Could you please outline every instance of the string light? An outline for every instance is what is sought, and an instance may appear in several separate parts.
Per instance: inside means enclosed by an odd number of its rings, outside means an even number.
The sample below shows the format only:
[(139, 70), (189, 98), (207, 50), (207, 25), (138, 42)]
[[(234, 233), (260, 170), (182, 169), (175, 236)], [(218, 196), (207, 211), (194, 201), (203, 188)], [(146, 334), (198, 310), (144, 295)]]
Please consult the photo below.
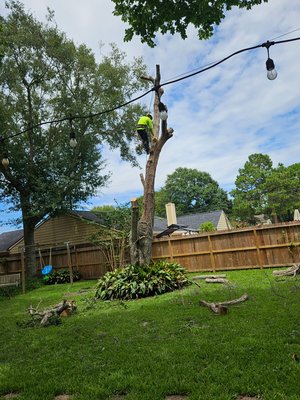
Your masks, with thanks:
[(9, 165), (9, 161), (8, 156), (7, 154), (4, 154), (2, 161), (3, 162), (1, 162), (4, 168), (7, 169)]
[(276, 71), (274, 62), (269, 56), (269, 50), (270, 46), (274, 44), (274, 42), (270, 42), (268, 41), (262, 45), (264, 46), (262, 47), (266, 47), (268, 56), (268, 58), (266, 62), (267, 76), (268, 80), (272, 80), (276, 79), (277, 75), (277, 71)]
[(163, 121), (167, 120), (168, 116), (167, 108), (165, 104), (161, 102), (159, 102), (158, 107), (160, 115), (161, 120)]
[[(186, 79), (209, 70), (226, 61), (234, 56), (244, 52), (260, 48), (261, 47), (265, 47), (268, 49), (271, 45), (280, 44), (296, 41), (300, 40), (300, 36), (295, 38), (279, 41), (266, 42), (258, 45), (246, 48), (239, 50), (220, 60), (204, 68), (192, 73), (170, 81), (160, 84), (159, 87), (161, 87), (175, 83)], [(157, 87), (153, 87), (153, 88), (138, 96), (124, 103), (103, 111), (95, 113), (91, 113), (86, 115), (73, 115), (71, 119), (84, 119), (97, 117), (114, 111), (124, 107), (144, 97), (150, 93), (158, 89)], [(70, 117), (63, 117), (63, 118), (47, 121), (42, 122), (10, 136), (2, 139), (5, 140), (16, 137), (33, 129), (45, 125), (55, 123), (63, 122), (70, 119)], [(271, 65), (272, 59), (267, 60), (268, 66), (267, 64), (268, 71), (270, 76), (274, 76), (276, 71), (273, 67), (274, 61)]]

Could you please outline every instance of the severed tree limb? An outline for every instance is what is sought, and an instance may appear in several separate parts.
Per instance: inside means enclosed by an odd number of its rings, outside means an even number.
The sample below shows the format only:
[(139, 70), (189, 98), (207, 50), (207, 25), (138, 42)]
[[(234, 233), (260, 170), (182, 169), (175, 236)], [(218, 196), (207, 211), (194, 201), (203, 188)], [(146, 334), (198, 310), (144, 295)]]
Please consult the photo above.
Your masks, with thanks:
[(273, 274), (277, 276), (291, 276), (295, 277), (296, 275), (300, 274), (300, 264), (295, 264), (289, 268), (285, 270), (273, 271)]
[(227, 284), (230, 282), (226, 279), (222, 278), (206, 278), (205, 281), (207, 283), (218, 283)]
[(228, 313), (228, 307), (232, 305), (238, 304), (247, 300), (248, 300), (248, 296), (249, 295), (245, 294), (239, 298), (233, 300), (216, 303), (211, 303), (207, 302), (204, 300), (200, 300), (200, 305), (205, 306), (209, 308), (215, 313), (220, 315), (224, 315)]
[(217, 275), (201, 275), (193, 277), (193, 279), (198, 279), (196, 280), (205, 279), (210, 279), (225, 278), (226, 276), (226, 274), (219, 274)]
[(33, 308), (31, 305), (28, 309), (29, 314), (33, 317), (39, 320), (40, 320), (40, 324), (43, 326), (48, 326), (49, 324), (49, 319), (54, 316), (58, 317), (61, 316), (67, 316), (75, 312), (77, 307), (74, 301), (70, 301), (64, 300), (62, 302), (54, 306), (50, 309), (40, 311), (36, 308)]

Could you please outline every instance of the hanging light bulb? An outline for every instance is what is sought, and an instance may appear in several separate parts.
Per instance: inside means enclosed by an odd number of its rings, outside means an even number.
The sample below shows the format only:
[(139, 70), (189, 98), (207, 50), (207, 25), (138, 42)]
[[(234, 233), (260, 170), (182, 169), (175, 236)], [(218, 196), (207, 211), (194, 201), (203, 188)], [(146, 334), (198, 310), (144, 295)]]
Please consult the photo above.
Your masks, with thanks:
[(158, 106), (161, 120), (163, 121), (167, 120), (168, 116), (167, 108), (165, 104), (161, 102), (159, 102)]
[(1, 164), (2, 162), (2, 164), (5, 169), (8, 168), (9, 164), (9, 162), (8, 155), (6, 154), (4, 154), (3, 158)]
[(267, 50), (268, 60), (267, 58), (266, 65), (267, 73), (267, 77), (269, 80), (273, 80), (276, 79), (277, 75), (277, 70), (276, 72), (274, 61), (270, 58), (269, 54), (269, 50), (270, 46), (274, 45), (275, 42), (273, 40), (272, 42), (268, 41), (264, 43), (263, 42), (262, 47), (265, 47)]
[(268, 58), (266, 62), (267, 76), (267, 77), (269, 80), (273, 80), (276, 79), (277, 75), (277, 71), (276, 71), (274, 63), (272, 59)]
[(70, 134), (70, 145), (73, 149), (74, 148), (77, 146), (77, 142), (74, 131), (71, 131)]
[(167, 120), (168, 116), (168, 114), (166, 110), (160, 112), (160, 117), (162, 121), (163, 121)]

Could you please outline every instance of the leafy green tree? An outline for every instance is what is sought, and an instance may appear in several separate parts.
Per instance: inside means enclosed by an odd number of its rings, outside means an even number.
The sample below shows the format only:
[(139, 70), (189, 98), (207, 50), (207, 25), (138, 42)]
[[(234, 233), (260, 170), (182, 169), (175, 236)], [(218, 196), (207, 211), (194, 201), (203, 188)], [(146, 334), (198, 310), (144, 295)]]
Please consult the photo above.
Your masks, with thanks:
[[(7, 154), (11, 163), (6, 168), (0, 163), (0, 200), (13, 204), (13, 209), (22, 211), (25, 246), (25, 257), (28, 275), (32, 276), (36, 273), (34, 259), (34, 227), (46, 216), (65, 211), (86, 200), (95, 193), (96, 189), (105, 185), (110, 175), (103, 173), (105, 163), (101, 154), (101, 147), (105, 142), (112, 148), (119, 148), (121, 157), (134, 163), (136, 157), (131, 153), (129, 144), (133, 138), (132, 129), (141, 110), (140, 106), (130, 106), (96, 117), (78, 118), (103, 111), (128, 101), (135, 92), (141, 89), (140, 76), (145, 74), (145, 68), (140, 59), (128, 64), (123, 53), (116, 48), (98, 64), (90, 50), (84, 45), (77, 46), (57, 29), (50, 12), (46, 24), (39, 23), (18, 1), (10, 1), (7, 5), (9, 12), (6, 17), (0, 19), (1, 34), (0, 41), (0, 48), (3, 55), (0, 71), (0, 158)], [(71, 129), (76, 135), (77, 145), (73, 150), (69, 144), (69, 137)], [(55, 121), (50, 124), (41, 124), (48, 120)]]
[(281, 221), (293, 219), (293, 213), (295, 208), (300, 208), (300, 162), (286, 167), (282, 164), (279, 164), (277, 168), (274, 168), (271, 175), (267, 177), (265, 184), (265, 188), (267, 195), (269, 215), (277, 216)]
[(178, 167), (172, 174), (168, 175), (165, 184), (157, 194), (159, 201), (157, 204), (156, 213), (161, 216), (165, 216), (165, 204), (171, 202), (175, 204), (176, 208), (176, 214), (180, 215), (192, 212), (204, 212), (222, 209), (228, 210), (229, 202), (227, 194), (210, 175), (209, 173), (200, 171), (196, 169)]
[(187, 36), (187, 29), (189, 25), (194, 25), (198, 30), (199, 39), (206, 39), (212, 36), (214, 25), (219, 25), (221, 21), (225, 18), (226, 12), (235, 6), (242, 8), (250, 9), (256, 5), (269, 0), (210, 0), (187, 0), (183, 1), (165, 0), (112, 0), (115, 4), (114, 14), (122, 17), (123, 21), (129, 24), (129, 28), (125, 29), (125, 41), (130, 41), (134, 35), (140, 36), (142, 41), (153, 47), (155, 46), (154, 38), (157, 32), (164, 34), (168, 33), (172, 34), (179, 33), (184, 40)]
[(254, 222), (254, 215), (264, 213), (268, 208), (268, 201), (267, 190), (265, 185), (266, 181), (271, 175), (273, 170), (272, 166), (272, 162), (269, 156), (265, 154), (257, 153), (249, 156), (243, 168), (239, 169), (239, 173), (236, 179), (235, 184), (236, 188), (230, 192), (233, 197), (233, 214), (242, 221)]

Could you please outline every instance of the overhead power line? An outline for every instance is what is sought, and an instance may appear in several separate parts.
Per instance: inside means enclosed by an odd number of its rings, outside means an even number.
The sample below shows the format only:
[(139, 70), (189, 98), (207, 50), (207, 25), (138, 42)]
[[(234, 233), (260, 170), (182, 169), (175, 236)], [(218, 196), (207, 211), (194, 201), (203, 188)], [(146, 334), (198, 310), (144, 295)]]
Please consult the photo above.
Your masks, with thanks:
[(269, 47), (276, 44), (281, 44), (300, 40), (300, 37), (293, 38), (279, 41), (268, 41), (258, 45), (241, 49), (229, 55), (224, 58), (201, 69), (196, 71), (180, 77), (160, 84), (159, 87), (154, 87), (142, 94), (126, 102), (106, 110), (94, 113), (83, 115), (78, 115), (68, 116), (61, 118), (42, 122), (38, 124), (31, 126), (26, 129), (14, 134), (7, 137), (0, 136), (0, 143), (4, 141), (15, 137), (27, 132), (31, 130), (45, 125), (78, 119), (94, 118), (114, 111), (124, 107), (144, 97), (150, 93), (157, 90), (161, 87), (168, 85), (173, 84), (197, 75), (213, 68), (221, 64), (231, 58), (241, 53), (263, 47), (267, 48), (269, 51)]

